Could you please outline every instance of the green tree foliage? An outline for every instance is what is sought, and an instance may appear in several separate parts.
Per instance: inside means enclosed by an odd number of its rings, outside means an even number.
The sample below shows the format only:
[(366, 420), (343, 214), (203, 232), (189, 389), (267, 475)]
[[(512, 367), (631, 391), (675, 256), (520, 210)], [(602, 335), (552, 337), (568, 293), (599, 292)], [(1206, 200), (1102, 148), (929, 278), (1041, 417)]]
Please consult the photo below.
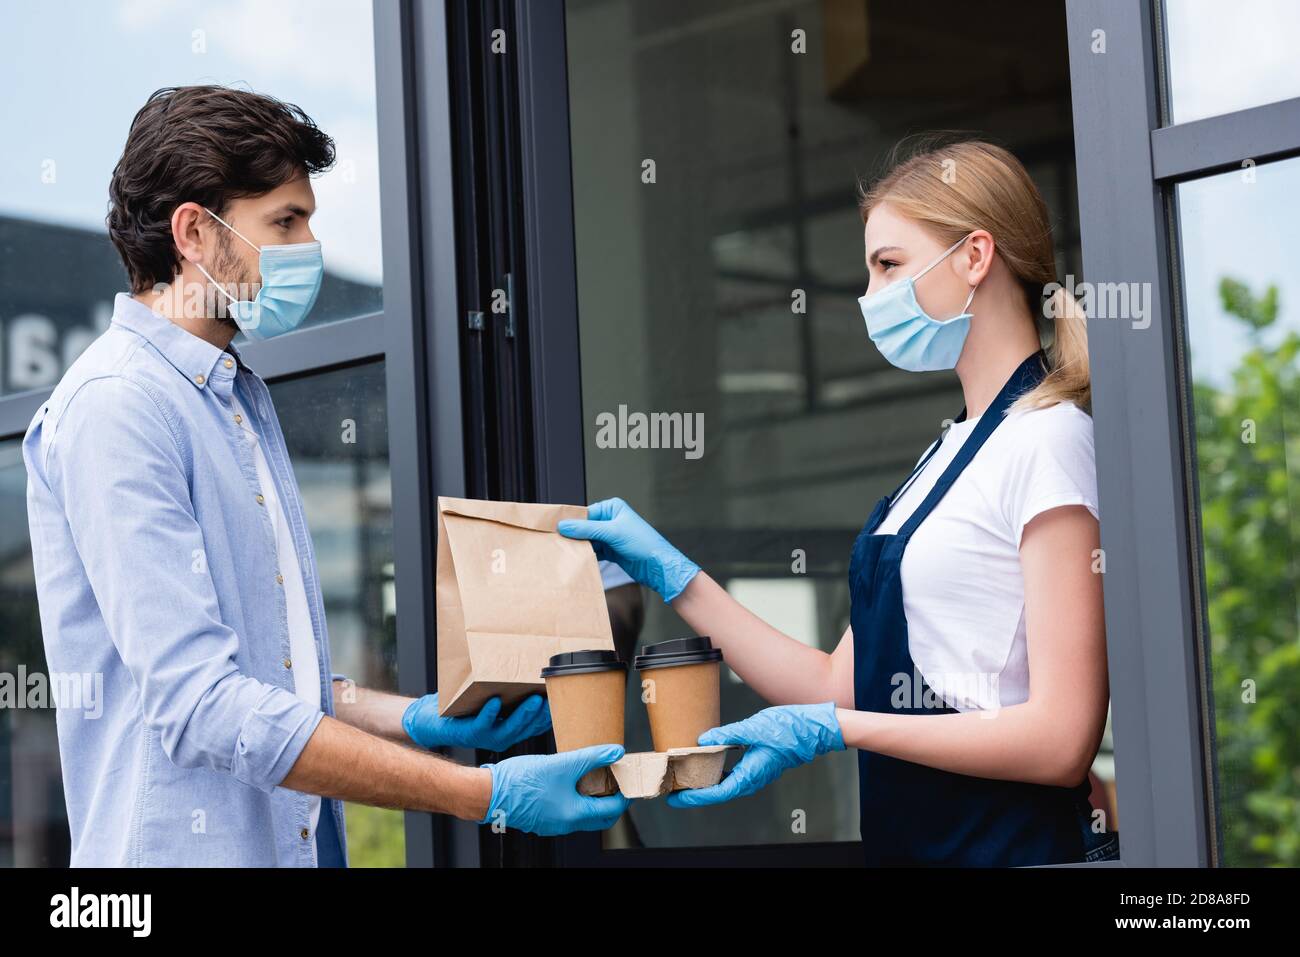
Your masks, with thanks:
[(1211, 650), (1220, 796), (1226, 863), (1236, 866), (1295, 866), (1300, 864), (1300, 638), (1297, 594), (1300, 578), (1296, 546), (1300, 539), (1300, 378), (1295, 359), (1300, 350), (1300, 336), (1293, 330), (1278, 338), (1279, 297), (1276, 285), (1257, 297), (1240, 281), (1223, 278), (1218, 289), (1224, 311), (1241, 320), (1247, 347), (1226, 388), (1196, 383), (1193, 395)]
[(369, 867), (400, 868), (405, 866), (405, 847), (404, 814), (399, 810), (386, 809), (351, 803), (344, 804), (349, 862), (350, 867)]

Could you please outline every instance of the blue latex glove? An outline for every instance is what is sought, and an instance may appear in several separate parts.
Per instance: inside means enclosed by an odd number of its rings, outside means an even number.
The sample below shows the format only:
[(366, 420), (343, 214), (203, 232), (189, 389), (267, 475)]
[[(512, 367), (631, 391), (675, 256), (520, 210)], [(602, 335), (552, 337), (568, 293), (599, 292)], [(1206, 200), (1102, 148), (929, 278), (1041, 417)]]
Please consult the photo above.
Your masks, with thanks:
[(612, 498), (589, 505), (587, 520), (561, 520), (556, 530), (567, 537), (590, 540), (599, 559), (613, 561), (637, 582), (657, 591), (667, 604), (676, 598), (701, 569), (675, 548), (620, 498)]
[(833, 701), (821, 704), (772, 707), (759, 712), (747, 719), (704, 732), (697, 740), (700, 745), (740, 744), (748, 747), (743, 756), (725, 779), (713, 787), (673, 792), (667, 798), (668, 805), (681, 808), (714, 805), (754, 793), (777, 779), (785, 770), (808, 762), (825, 753), (846, 749)]
[(490, 767), (492, 774), (492, 797), (488, 811), (480, 824), (491, 824), (499, 820), (506, 827), (545, 836), (553, 836), (579, 831), (604, 830), (613, 825), (631, 803), (620, 794), (603, 797), (591, 797), (579, 794), (575, 787), (582, 776), (593, 769), (612, 764), (624, 756), (624, 746), (609, 743), (553, 755), (523, 755), (482, 767)]
[(442, 717), (438, 715), (438, 695), (434, 693), (422, 697), (409, 704), (403, 715), (402, 726), (411, 740), (425, 748), (448, 747), (476, 748), (496, 752), (507, 750), (515, 744), (543, 733), (552, 726), (548, 702), (539, 695), (533, 694), (516, 706), (508, 717), (500, 718), (501, 699), (495, 696), (485, 703), (476, 716)]

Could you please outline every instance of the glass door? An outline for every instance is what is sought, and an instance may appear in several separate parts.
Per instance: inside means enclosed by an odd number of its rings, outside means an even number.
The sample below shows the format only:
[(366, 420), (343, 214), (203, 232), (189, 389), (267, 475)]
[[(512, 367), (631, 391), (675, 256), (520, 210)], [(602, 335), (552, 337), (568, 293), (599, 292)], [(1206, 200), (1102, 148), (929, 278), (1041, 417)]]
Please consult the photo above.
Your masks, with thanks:
[[(567, 97), (538, 93), (550, 111), (532, 145), (564, 158), (571, 200), (581, 406), (581, 473), (554, 466), (578, 501), (620, 495), (751, 609), (801, 641), (830, 651), (849, 623), (847, 568), (851, 545), (876, 499), (893, 487), (963, 402), (955, 374), (910, 375), (888, 366), (868, 339), (856, 301), (867, 285), (857, 187), (883, 170), (894, 146), (913, 130), (960, 130), (1004, 144), (1024, 161), (1051, 208), (1061, 273), (1082, 276), (1065, 13), (1058, 5), (1023, 1), (1007, 16), (971, 19), (956, 2), (912, 8), (853, 0), (796, 0), (774, 3), (569, 0), (527, 4), (520, 83), (564, 82)], [(759, 794), (723, 807), (683, 813), (656, 801), (638, 802), (620, 825), (599, 839), (573, 838), (565, 847), (574, 860), (607, 863), (698, 860), (707, 852), (726, 860), (798, 863), (859, 861), (855, 756), (841, 752), (791, 772)], [(767, 704), (724, 668), (723, 721), (739, 720)], [(685, 635), (685, 625), (652, 595), (639, 640), (649, 643)], [(1108, 738), (1094, 769), (1094, 804), (1115, 813), (1114, 768)], [(635, 685), (628, 692), (628, 748), (650, 748), (645, 711)], [(529, 320), (534, 328), (573, 321), (532, 302)], [(629, 430), (639, 416), (663, 429), (639, 442)], [(559, 244), (561, 225), (550, 224), (542, 244)]]

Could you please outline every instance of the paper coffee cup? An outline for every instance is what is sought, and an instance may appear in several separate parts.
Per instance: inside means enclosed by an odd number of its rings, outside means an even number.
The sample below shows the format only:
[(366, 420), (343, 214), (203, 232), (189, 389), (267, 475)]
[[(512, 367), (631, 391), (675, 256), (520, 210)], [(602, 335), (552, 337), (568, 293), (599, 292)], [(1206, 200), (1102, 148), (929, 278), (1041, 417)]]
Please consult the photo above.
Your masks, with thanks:
[(691, 637), (647, 645), (634, 660), (634, 665), (640, 674), (642, 686), (642, 699), (646, 702), (655, 752), (662, 752), (678, 748), (696, 748), (700, 733), (720, 725), (720, 664), (723, 659), (721, 650), (713, 648), (709, 637)]
[[(563, 752), (601, 744), (624, 744), (626, 665), (613, 650), (590, 650), (553, 655), (541, 673), (545, 680), (557, 750)], [(600, 767), (581, 778), (580, 789), (585, 793), (601, 793), (608, 790), (608, 770)]]

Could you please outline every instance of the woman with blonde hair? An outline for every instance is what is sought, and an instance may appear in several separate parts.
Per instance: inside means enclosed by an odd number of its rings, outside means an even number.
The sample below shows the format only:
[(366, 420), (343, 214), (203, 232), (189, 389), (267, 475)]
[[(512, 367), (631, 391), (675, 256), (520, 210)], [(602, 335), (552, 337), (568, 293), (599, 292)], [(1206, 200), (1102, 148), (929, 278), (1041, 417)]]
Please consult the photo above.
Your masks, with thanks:
[[(912, 372), (956, 369), (966, 406), (893, 493), (878, 500), (851, 552), (851, 625), (830, 655), (791, 638), (755, 617), (618, 498), (591, 505), (588, 520), (560, 523), (562, 534), (591, 540), (599, 557), (616, 561), (636, 580), (655, 589), (699, 635), (709, 635), (735, 673), (775, 707), (701, 735), (700, 744), (741, 743), (747, 750), (730, 774), (716, 787), (675, 793), (668, 802), (681, 808), (714, 804), (757, 791), (788, 769), (832, 750), (858, 749), (862, 844), (868, 865), (1036, 865), (1117, 858), (1118, 835), (1094, 827), (1087, 777), (1104, 729), (1108, 697), (1088, 356), (1082, 313), (1057, 283), (1047, 207), (1025, 169), (1009, 152), (985, 142), (968, 141), (926, 149), (899, 163), (860, 197), (869, 285), (860, 303), (869, 337), (890, 363)], [(1038, 316), (1054, 319), (1054, 330), (1040, 329)], [(1055, 331), (1048, 349), (1040, 334)]]

